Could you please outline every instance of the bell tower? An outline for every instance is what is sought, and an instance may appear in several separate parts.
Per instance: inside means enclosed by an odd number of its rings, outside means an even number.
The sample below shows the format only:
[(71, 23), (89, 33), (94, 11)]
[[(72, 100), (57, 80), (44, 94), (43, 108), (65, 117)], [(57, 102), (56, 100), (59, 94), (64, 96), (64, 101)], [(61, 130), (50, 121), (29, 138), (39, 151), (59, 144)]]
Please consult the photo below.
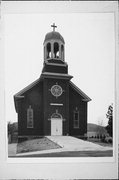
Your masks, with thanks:
[(65, 63), (64, 53), (64, 49), (65, 43), (64, 39), (60, 33), (54, 30), (58, 27), (54, 24), (50, 26), (54, 29), (50, 32), (46, 34), (43, 45), (44, 51), (44, 61), (42, 73), (40, 78), (43, 82), (43, 91), (44, 119), (43, 121), (44, 125), (44, 134), (51, 135), (65, 135), (69, 133), (69, 82), (72, 77), (72, 76), (68, 74), (68, 66), (66, 62)]
[(44, 42), (44, 59), (45, 61), (48, 60), (52, 59), (64, 61), (64, 47), (65, 43), (63, 38), (60, 34), (60, 33), (55, 31), (55, 27), (56, 29), (57, 27), (54, 22), (53, 25), (50, 26), (53, 27), (53, 31), (46, 34)]
[(57, 28), (57, 26), (53, 23), (54, 24), (50, 26), (53, 28), (53, 31), (50, 32), (45, 35), (44, 44), (43, 42), (44, 54), (44, 64), (43, 68), (42, 73), (57, 73), (68, 74), (68, 66), (66, 62), (65, 61), (65, 52), (64, 54), (65, 47), (65, 43), (64, 39), (60, 33), (56, 31), (55, 32), (55, 28)]

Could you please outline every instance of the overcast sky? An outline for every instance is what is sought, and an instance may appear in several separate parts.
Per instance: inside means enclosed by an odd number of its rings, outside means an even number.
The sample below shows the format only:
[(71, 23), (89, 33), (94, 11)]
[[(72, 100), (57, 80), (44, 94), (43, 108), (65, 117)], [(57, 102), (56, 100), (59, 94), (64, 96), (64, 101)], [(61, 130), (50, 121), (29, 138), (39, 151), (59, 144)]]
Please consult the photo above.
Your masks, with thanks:
[(60, 34), (64, 37), (65, 43), (65, 60), (68, 64), (69, 72), (70, 75), (74, 75), (72, 81), (85, 93), (93, 100), (88, 103), (88, 122), (98, 124), (98, 121), (103, 121), (103, 125), (107, 124), (106, 114), (108, 107), (114, 100), (114, 72), (115, 50), (114, 18), (114, 13), (72, 13), (68, 14), (64, 14), (9, 14), (5, 15), (4, 21), (5, 27), (4, 33), (5, 41), (5, 95), (6, 117), (6, 121), (17, 121), (17, 116), (14, 105), (13, 96), (15, 94), (34, 81), (39, 78), (43, 67), (43, 63), (44, 59), (43, 54), (43, 43), (46, 33), (52, 31), (51, 24), (56, 23), (57, 27), (56, 31), (60, 32)]

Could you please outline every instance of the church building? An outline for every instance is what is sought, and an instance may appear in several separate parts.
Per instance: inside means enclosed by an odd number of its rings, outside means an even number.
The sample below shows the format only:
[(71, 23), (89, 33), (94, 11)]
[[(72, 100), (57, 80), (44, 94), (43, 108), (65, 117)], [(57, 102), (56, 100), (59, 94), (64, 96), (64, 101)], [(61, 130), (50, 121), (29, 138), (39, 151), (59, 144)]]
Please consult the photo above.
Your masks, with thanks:
[(35, 81), (19, 92), (14, 95), (15, 108), (18, 115), (18, 137), (39, 136), (61, 135), (65, 136), (67, 135), (83, 137), (87, 132), (87, 104), (91, 99), (74, 84), (71, 80), (74, 77), (68, 74), (68, 65), (65, 61), (65, 43), (64, 39), (59, 32), (54, 31), (56, 27), (53, 23), (53, 31), (46, 34), (43, 45), (44, 53), (44, 57), (43, 68), (40, 77)]

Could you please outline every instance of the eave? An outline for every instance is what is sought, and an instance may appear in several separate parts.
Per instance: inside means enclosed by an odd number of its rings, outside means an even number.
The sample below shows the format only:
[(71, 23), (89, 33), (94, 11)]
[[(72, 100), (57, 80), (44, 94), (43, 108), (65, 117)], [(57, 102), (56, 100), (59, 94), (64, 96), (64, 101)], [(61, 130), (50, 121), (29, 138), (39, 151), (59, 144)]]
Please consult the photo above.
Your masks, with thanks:
[(45, 73), (42, 73), (40, 78), (43, 79), (47, 78), (60, 79), (70, 80), (70, 79), (74, 77), (72, 76), (67, 74), (59, 73), (43, 72)]
[(87, 102), (91, 101), (91, 98), (90, 98), (80, 89), (72, 82), (70, 81), (69, 85), (79, 94), (83, 97), (82, 101)]
[(18, 113), (18, 100), (20, 100), (24, 99), (24, 95), (22, 95), (33, 87), (40, 82), (40, 78), (38, 79), (23, 89), (16, 94), (14, 96), (14, 100), (16, 112)]
[[(56, 58), (52, 58), (54, 59), (49, 59), (45, 60), (45, 64), (48, 65), (56, 66), (67, 67), (68, 66), (66, 62), (61, 60), (61, 59), (56, 60), (58, 59)], [(51, 62), (50, 61), (50, 60), (55, 60), (55, 63)], [(59, 63), (56, 61), (60, 60), (62, 63)], [(48, 61), (48, 60), (49, 60), (49, 61)]]
[(67, 67), (67, 64), (65, 64), (53, 63), (46, 62), (46, 65), (57, 66), (63, 67)]
[(30, 85), (27, 86), (16, 94), (14, 96), (15, 98), (19, 98), (23, 97), (22, 94), (23, 94), (27, 91), (31, 89), (33, 87), (40, 82), (40, 78), (38, 79), (30, 84)]

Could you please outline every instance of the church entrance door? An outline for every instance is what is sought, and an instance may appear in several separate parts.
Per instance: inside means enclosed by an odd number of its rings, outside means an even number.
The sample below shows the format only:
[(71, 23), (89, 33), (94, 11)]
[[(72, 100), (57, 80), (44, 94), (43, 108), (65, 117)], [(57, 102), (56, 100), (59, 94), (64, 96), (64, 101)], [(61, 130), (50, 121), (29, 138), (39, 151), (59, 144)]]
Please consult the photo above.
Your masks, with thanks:
[(51, 135), (62, 135), (62, 119), (55, 118), (57, 119), (54, 118), (52, 119), (51, 120)]

